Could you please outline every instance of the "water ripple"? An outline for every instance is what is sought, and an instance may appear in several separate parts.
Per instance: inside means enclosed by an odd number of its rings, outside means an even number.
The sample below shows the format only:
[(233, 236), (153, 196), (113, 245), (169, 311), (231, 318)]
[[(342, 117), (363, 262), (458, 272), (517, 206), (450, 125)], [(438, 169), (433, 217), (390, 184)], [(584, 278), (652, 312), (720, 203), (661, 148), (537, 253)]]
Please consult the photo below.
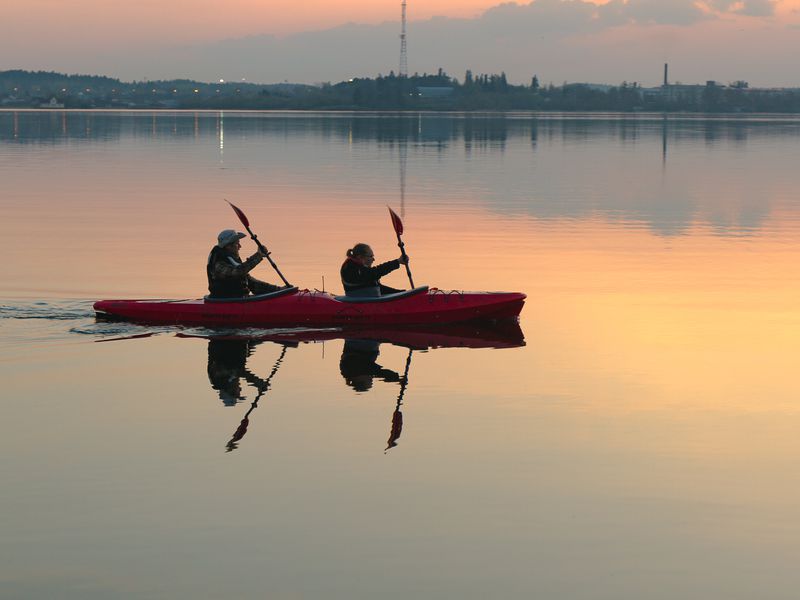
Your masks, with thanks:
[(75, 320), (89, 318), (95, 315), (91, 301), (83, 300), (51, 300), (47, 301), (24, 302), (20, 301), (7, 303), (0, 305), (0, 319), (39, 319), (60, 321), (67, 320)]

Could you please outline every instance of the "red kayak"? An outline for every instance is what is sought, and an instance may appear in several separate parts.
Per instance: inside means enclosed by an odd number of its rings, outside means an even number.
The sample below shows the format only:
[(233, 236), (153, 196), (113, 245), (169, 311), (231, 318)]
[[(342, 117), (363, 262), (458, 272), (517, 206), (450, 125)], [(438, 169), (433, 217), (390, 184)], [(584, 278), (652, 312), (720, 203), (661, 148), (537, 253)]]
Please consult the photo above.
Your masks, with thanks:
[(277, 327), (356, 325), (361, 326), (392, 325), (427, 325), (517, 317), (522, 309), (526, 294), (514, 292), (475, 292), (447, 291), (425, 286), (376, 298), (362, 298), (338, 296), (314, 290), (299, 290), (295, 287), (287, 288), (272, 293), (238, 299), (144, 300), (100, 300), (93, 305), (98, 316), (147, 323), (160, 323), (217, 326), (262, 326)]

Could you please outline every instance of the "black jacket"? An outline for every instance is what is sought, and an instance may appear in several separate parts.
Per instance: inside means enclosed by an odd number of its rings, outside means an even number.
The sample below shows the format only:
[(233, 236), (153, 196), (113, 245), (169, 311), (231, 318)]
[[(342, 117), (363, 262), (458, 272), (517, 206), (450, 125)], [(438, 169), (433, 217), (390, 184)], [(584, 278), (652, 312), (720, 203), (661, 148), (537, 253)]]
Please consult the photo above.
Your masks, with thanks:
[(380, 284), (381, 277), (399, 268), (400, 263), (397, 259), (383, 263), (373, 267), (366, 267), (350, 257), (346, 259), (341, 268), (340, 273), (346, 296), (378, 296), (401, 291), (396, 289)]

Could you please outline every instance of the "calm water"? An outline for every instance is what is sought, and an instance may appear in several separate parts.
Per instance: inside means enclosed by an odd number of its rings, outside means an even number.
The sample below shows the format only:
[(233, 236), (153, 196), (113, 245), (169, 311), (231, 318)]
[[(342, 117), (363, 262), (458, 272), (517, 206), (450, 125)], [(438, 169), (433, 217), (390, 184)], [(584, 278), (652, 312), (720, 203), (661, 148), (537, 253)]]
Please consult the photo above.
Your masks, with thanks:
[[(797, 193), (800, 119), (577, 115), (433, 115), (184, 113), (0, 112), (0, 236), (6, 248), (0, 296), (0, 480), (0, 598), (565, 598), (569, 599), (796, 598), (800, 555), (800, 386), (796, 367), (800, 333), (800, 197)], [(300, 287), (339, 290), (337, 272), (346, 248), (365, 240), (383, 260), (397, 256), (386, 204), (403, 214), (415, 282), (443, 288), (524, 291), (529, 297), (518, 328), (401, 332), (205, 330), (95, 322), (91, 301), (117, 297), (198, 297), (205, 289), (204, 260), (219, 230), (239, 226), (224, 199), (240, 205), (288, 278)], [(272, 282), (278, 279), (265, 264), (255, 274)], [(404, 286), (404, 272), (394, 272), (385, 283)]]

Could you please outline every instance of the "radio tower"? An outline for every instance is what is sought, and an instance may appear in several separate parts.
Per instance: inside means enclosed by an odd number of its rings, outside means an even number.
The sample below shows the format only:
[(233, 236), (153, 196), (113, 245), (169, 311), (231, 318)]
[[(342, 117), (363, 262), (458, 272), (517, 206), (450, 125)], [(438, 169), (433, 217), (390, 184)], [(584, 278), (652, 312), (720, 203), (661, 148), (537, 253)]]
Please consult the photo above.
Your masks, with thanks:
[(401, 5), (402, 9), (401, 18), (401, 29), (400, 38), (401, 42), (400, 51), (399, 74), (400, 77), (408, 77), (407, 52), (406, 29), (406, 0), (402, 0)]

